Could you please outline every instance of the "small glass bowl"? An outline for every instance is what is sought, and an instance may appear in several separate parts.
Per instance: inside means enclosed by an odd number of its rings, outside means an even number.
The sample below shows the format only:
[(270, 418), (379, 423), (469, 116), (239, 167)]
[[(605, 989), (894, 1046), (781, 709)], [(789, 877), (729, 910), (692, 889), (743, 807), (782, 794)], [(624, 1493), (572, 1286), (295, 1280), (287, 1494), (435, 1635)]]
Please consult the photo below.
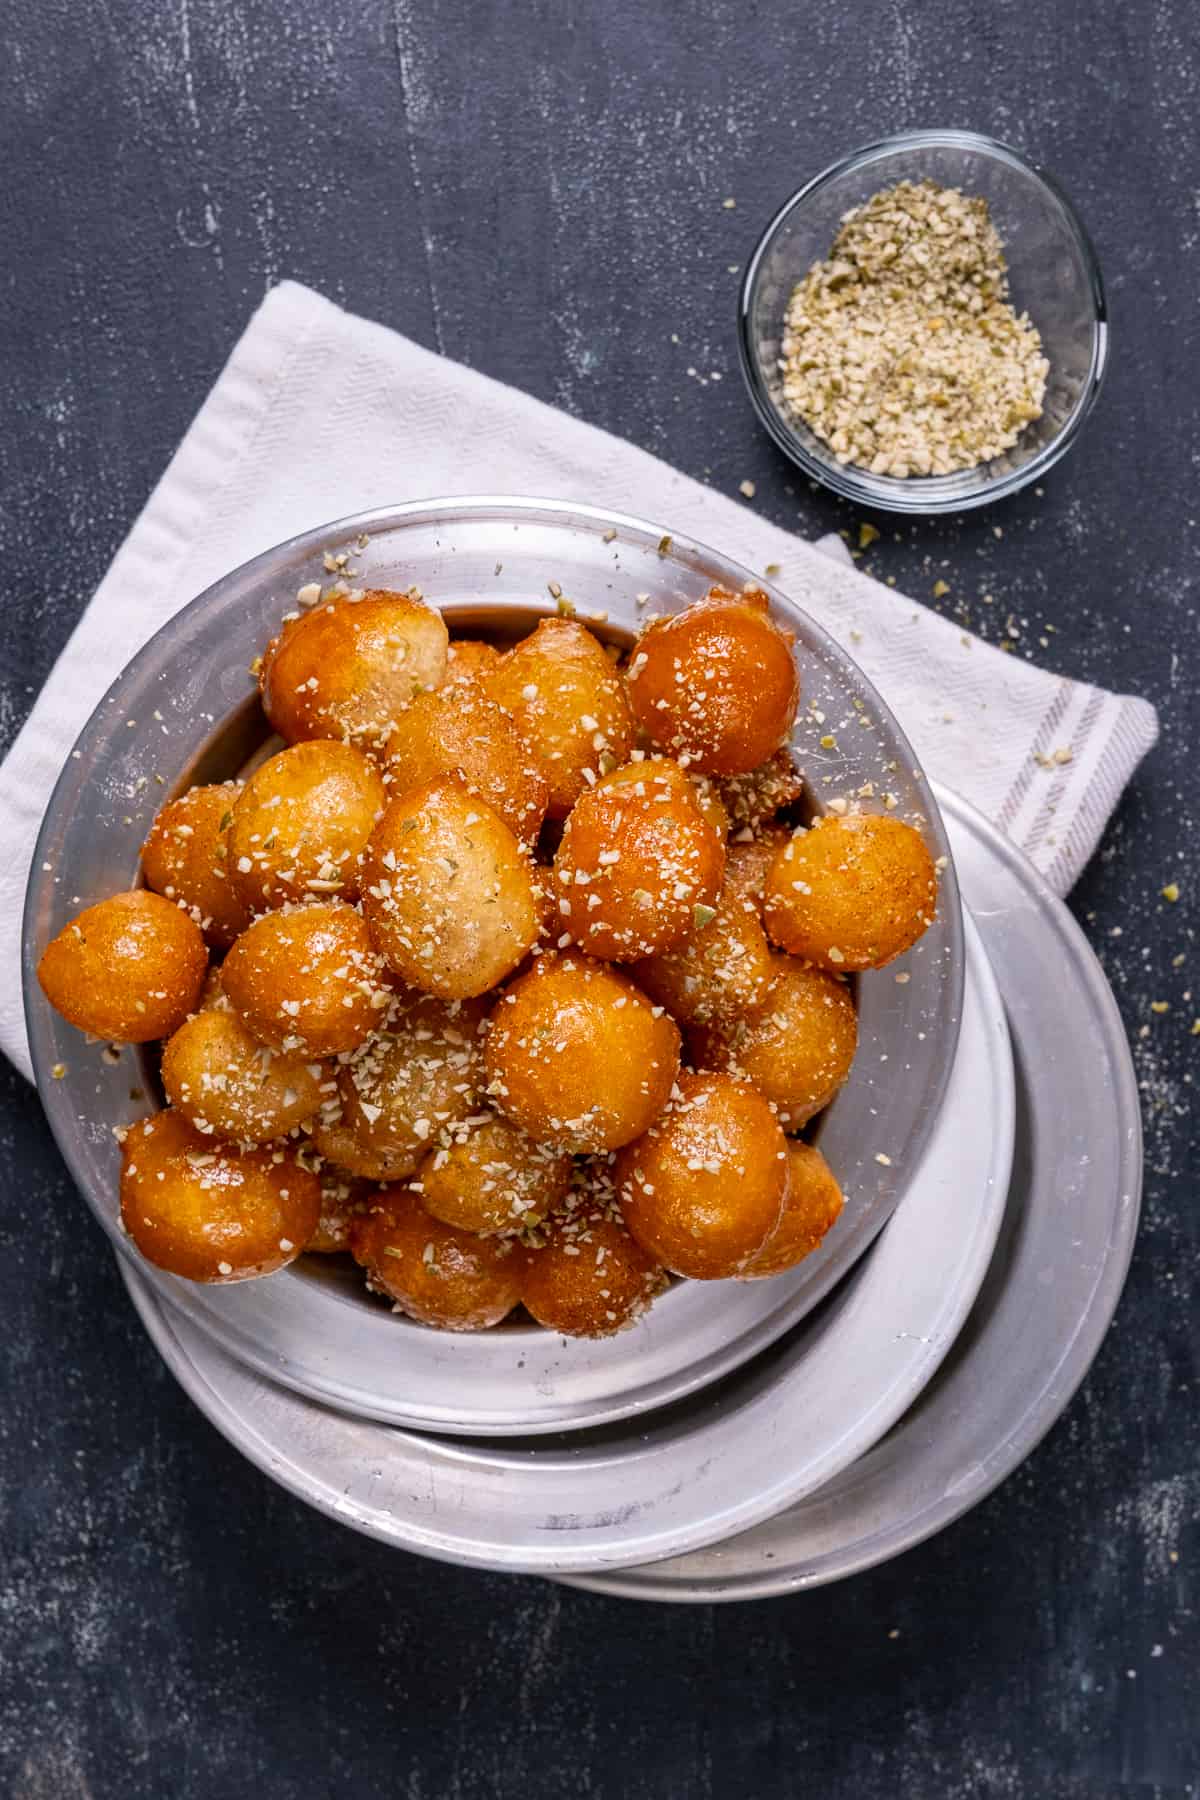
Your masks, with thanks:
[[(1108, 330), (1102, 278), (1091, 244), (1075, 211), (1057, 184), (1013, 149), (976, 133), (949, 130), (906, 133), (866, 146), (824, 170), (789, 199), (764, 232), (747, 267), (739, 299), (739, 346), (743, 371), (756, 412), (777, 444), (807, 475), (861, 506), (928, 516), (971, 509), (1013, 493), (1044, 474), (1069, 450), (1097, 399), (1107, 360)], [(784, 317), (792, 291), (814, 263), (826, 257), (845, 213), (877, 192), (904, 180), (928, 180), (986, 198), (1008, 260), (1011, 301), (1039, 329), (1050, 367), (1042, 417), (1025, 428), (1012, 450), (985, 464), (945, 476), (896, 478), (838, 462), (833, 453), (783, 402), (779, 360)]]

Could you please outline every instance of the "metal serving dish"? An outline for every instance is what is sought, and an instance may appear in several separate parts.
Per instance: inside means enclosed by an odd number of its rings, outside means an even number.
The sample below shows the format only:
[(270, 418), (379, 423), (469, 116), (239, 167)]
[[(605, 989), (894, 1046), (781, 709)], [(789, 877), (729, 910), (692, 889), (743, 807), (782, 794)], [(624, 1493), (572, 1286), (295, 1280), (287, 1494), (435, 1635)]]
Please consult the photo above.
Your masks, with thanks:
[[(350, 553), (353, 580), (363, 585), (418, 587), (456, 631), (514, 637), (551, 606), (546, 585), (553, 580), (603, 636), (629, 636), (650, 612), (678, 610), (718, 583), (735, 588), (754, 578), (742, 567), (657, 525), (560, 502), (482, 498), (396, 506), (317, 528), (257, 558), (212, 586), (145, 645), (106, 695), (69, 756), (48, 808), (33, 863), (24, 924), (24, 979), (30, 1046), (42, 1100), (60, 1148), (83, 1194), (112, 1241), (163, 1297), (240, 1361), (318, 1401), (369, 1418), (452, 1434), (519, 1435), (613, 1422), (684, 1397), (741, 1365), (807, 1314), (863, 1254), (902, 1196), (937, 1116), (954, 1057), (963, 986), (963, 928), (952, 862), (944, 866), (938, 920), (903, 963), (911, 980), (898, 985), (892, 969), (859, 980), (860, 1046), (852, 1077), (819, 1124), (820, 1143), (846, 1190), (846, 1211), (819, 1251), (789, 1275), (754, 1284), (677, 1282), (640, 1325), (607, 1342), (570, 1341), (516, 1320), (480, 1337), (434, 1332), (392, 1313), (366, 1293), (356, 1272), (310, 1257), (267, 1280), (210, 1289), (148, 1269), (118, 1227), (118, 1149), (112, 1132), (158, 1103), (152, 1054), (128, 1046), (114, 1059), (51, 1012), (38, 990), (34, 968), (45, 944), (79, 908), (137, 881), (139, 848), (158, 806), (190, 784), (234, 774), (268, 735), (247, 672), (303, 584), (326, 579), (324, 553)], [(936, 804), (901, 731), (860, 671), (807, 614), (773, 591), (775, 614), (794, 631), (804, 693), (795, 744), (816, 809), (839, 795), (895, 793), (898, 815), (919, 823), (938, 857), (950, 852)]]

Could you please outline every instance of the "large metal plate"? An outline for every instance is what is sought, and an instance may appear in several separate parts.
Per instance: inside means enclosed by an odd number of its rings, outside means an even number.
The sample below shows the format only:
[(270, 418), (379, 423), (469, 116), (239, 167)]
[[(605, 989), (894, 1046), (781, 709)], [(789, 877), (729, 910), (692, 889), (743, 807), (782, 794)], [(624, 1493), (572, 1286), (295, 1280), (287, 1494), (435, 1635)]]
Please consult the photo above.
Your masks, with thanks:
[(1002, 1002), (978, 936), (969, 926), (967, 980), (959, 1045), (944, 1108), (910, 1188), (887, 1229), (823, 1311), (718, 1386), (631, 1424), (509, 1444), (463, 1443), (392, 1430), (322, 1408), (256, 1376), (160, 1299), (131, 1268), (123, 1271), (148, 1329), (180, 1381), (218, 1428), (266, 1471), (316, 1506), (391, 1544), (469, 1565), (547, 1573), (607, 1569), (719, 1540), (824, 1485), (874, 1443), (909, 1407), (951, 1346), (989, 1264), (1004, 1208), (1013, 1148), (1013, 1073)]
[[(83, 1194), (121, 1253), (146, 1270), (117, 1224), (118, 1154), (111, 1129), (143, 1114), (154, 1079), (146, 1056), (131, 1048), (110, 1062), (46, 1006), (32, 974), (42, 947), (80, 906), (131, 883), (152, 812), (178, 786), (235, 773), (264, 730), (246, 672), (302, 583), (321, 578), (324, 550), (347, 550), (363, 585), (419, 586), (458, 628), (516, 633), (527, 627), (550, 579), (613, 634), (635, 630), (647, 609), (676, 610), (716, 583), (739, 587), (749, 572), (711, 551), (635, 520), (559, 503), (483, 499), (401, 506), (308, 533), (224, 578), (161, 631), (130, 664), (85, 729), (55, 790), (34, 859), (24, 924), (27, 1019), (38, 1086), (58, 1143)], [(162, 1296), (249, 1366), (307, 1395), (364, 1417), (447, 1433), (499, 1435), (554, 1431), (636, 1416), (700, 1389), (752, 1358), (816, 1306), (871, 1243), (907, 1186), (941, 1103), (954, 1048), (962, 981), (961, 919), (953, 867), (944, 872), (938, 920), (903, 962), (911, 980), (898, 986), (891, 970), (860, 980), (860, 1049), (851, 1078), (820, 1124), (820, 1141), (848, 1196), (844, 1214), (819, 1251), (792, 1274), (756, 1285), (678, 1283), (636, 1328), (604, 1343), (569, 1342), (533, 1326), (511, 1324), (479, 1337), (430, 1331), (368, 1298), (361, 1280), (308, 1259), (264, 1281), (208, 1288), (145, 1271)], [(852, 662), (807, 615), (778, 593), (772, 603), (795, 633), (806, 701), (795, 738), (815, 804), (863, 789), (896, 792), (899, 813), (921, 818), (936, 850), (949, 849), (937, 810), (902, 733)]]
[(1101, 968), (1073, 918), (1020, 853), (964, 803), (943, 792), (939, 796), (954, 842), (962, 888), (1000, 977), (1012, 1034), (1018, 1093), (1017, 1155), (1009, 1204), (995, 1259), (962, 1336), (914, 1408), (874, 1449), (819, 1492), (754, 1528), (702, 1551), (579, 1583), (642, 1599), (703, 1602), (775, 1595), (833, 1581), (883, 1562), (923, 1541), (977, 1504), (1027, 1456), (1064, 1411), (1094, 1358), (1118, 1303), (1136, 1236), (1142, 1176), (1141, 1132), (1135, 1075), (1120, 1018)]

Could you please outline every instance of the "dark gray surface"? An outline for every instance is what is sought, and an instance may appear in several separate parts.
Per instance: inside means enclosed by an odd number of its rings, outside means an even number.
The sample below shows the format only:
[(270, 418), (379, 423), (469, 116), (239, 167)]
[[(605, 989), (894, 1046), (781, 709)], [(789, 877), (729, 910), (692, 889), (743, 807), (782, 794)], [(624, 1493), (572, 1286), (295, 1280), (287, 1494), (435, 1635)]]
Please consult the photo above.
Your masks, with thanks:
[(0, 1791), (24, 1800), (91, 1796), (338, 1797), (649, 1796), (1175, 1796), (1200, 1792), (1197, 1407), (1197, 1212), (1191, 1175), (1196, 827), (1189, 755), (1196, 732), (1196, 41), (1190, 0), (1139, 8), (846, 0), (831, 9), (719, 4), (446, 4), (109, 0), (95, 9), (7, 1), (0, 133), (3, 317), (0, 339), (0, 493), (6, 598), (0, 726), (7, 739), (265, 286), (286, 274), (632, 439), (729, 492), (752, 477), (762, 513), (808, 534), (858, 521), (798, 485), (754, 425), (734, 372), (734, 276), (764, 218), (796, 183), (854, 143), (907, 125), (956, 123), (1010, 138), (1057, 172), (1089, 221), (1108, 280), (1116, 340), (1109, 386), (1081, 446), (1038, 494), (957, 525), (887, 527), (867, 563), (922, 599), (942, 576), (946, 607), (985, 631), (1057, 668), (1146, 694), (1163, 709), (1165, 734), (1074, 898), (1126, 1009), (1147, 1103), (1148, 1185), (1144, 1229), (1120, 1317), (1080, 1398), (1031, 1462), (969, 1519), (894, 1565), (837, 1589), (753, 1607), (674, 1612), (453, 1571), (389, 1554), (299, 1507), (238, 1460), (160, 1371), (19, 1077), (3, 1071), (3, 1554), (0, 1572)]

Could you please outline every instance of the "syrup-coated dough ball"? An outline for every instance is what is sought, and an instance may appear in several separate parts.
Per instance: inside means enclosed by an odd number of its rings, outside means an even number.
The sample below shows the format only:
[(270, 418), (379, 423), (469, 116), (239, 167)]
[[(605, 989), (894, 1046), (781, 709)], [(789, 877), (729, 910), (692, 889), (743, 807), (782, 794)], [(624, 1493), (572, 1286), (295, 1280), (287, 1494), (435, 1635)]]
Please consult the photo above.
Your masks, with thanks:
[(486, 678), (490, 694), (512, 718), (536, 757), (548, 787), (550, 818), (564, 818), (589, 782), (627, 758), (633, 745), (633, 726), (624, 683), (599, 641), (584, 626), (566, 618), (542, 619), (534, 632), (510, 649)]
[(389, 966), (413, 987), (448, 998), (470, 997), (486, 992), (510, 974), (536, 940), (541, 925), (529, 857), (501, 817), (457, 776), (447, 776), (403, 794), (387, 806), (369, 841), (362, 866), (363, 908), (373, 941)]
[(493, 645), (484, 641), (468, 639), (452, 639), (448, 646), (446, 671), (443, 686), (465, 680), (486, 684), (501, 659), (501, 652)]
[(357, 898), (361, 853), (388, 795), (374, 763), (352, 745), (324, 738), (300, 742), (272, 756), (251, 775), (233, 809), (229, 843), (232, 877), (238, 893), (252, 911), (259, 912), (289, 901), (302, 901), (315, 896)]
[(738, 1275), (775, 1229), (782, 1213), (788, 1179), (786, 1140), (766, 1101), (751, 1085), (723, 1074), (681, 1074), (671, 1102), (643, 1139), (623, 1150), (613, 1172), (627, 1227), (645, 1250), (667, 1268), (695, 1279), (719, 1279)]
[(416, 693), (439, 687), (446, 672), (448, 635), (442, 617), (424, 603), (404, 593), (373, 589), (356, 598), (333, 599), (288, 622), (264, 654), (260, 680), (264, 708), (273, 726), (290, 743), (313, 738), (335, 738), (370, 744), (381, 743)]
[(531, 845), (536, 839), (546, 811), (548, 791), (536, 759), (512, 720), (474, 680), (460, 679), (436, 692), (418, 696), (398, 721), (386, 744), (385, 760), (392, 779), (391, 793), (397, 797), (410, 789), (456, 773), (496, 811), (517, 837)]
[(568, 1194), (574, 1165), (571, 1155), (556, 1146), (538, 1144), (510, 1120), (496, 1114), (478, 1115), (446, 1134), (450, 1140), (427, 1154), (412, 1185), (428, 1213), (460, 1229), (480, 1233), (515, 1232), (539, 1223)]
[(282, 1149), (238, 1149), (200, 1134), (181, 1114), (168, 1109), (132, 1125), (124, 1138), (120, 1184), (121, 1216), (124, 1227), (147, 1260), (176, 1275), (197, 1281), (219, 1283), (266, 1275), (295, 1259), (312, 1235), (320, 1214), (320, 1182)]
[(334, 1255), (349, 1252), (351, 1227), (355, 1219), (363, 1216), (376, 1191), (373, 1185), (332, 1164), (324, 1163), (318, 1171), (321, 1198), (318, 1224), (304, 1247), (307, 1253)]
[(720, 1018), (735, 1018), (758, 1005), (765, 995), (772, 977), (770, 947), (752, 902), (738, 898), (725, 887), (713, 908), (697, 907), (693, 926), (671, 949), (633, 965), (632, 975), (652, 1000), (664, 1006), (681, 1025), (705, 1024)]
[(828, 972), (777, 953), (771, 959), (772, 981), (764, 998), (756, 1009), (694, 1029), (689, 1035), (688, 1052), (698, 1067), (728, 1071), (749, 1080), (775, 1108), (784, 1130), (796, 1131), (831, 1102), (850, 1072), (857, 1042), (857, 1020), (850, 988)]
[(250, 911), (234, 887), (230, 871), (228, 835), (241, 782), (196, 786), (166, 805), (157, 816), (142, 850), (142, 867), (147, 886), (185, 908), (200, 927), (208, 943), (218, 948), (226, 948), (250, 921)]
[(480, 1001), (446, 1002), (421, 994), (399, 997), (389, 1013), (385, 1029), (343, 1062), (336, 1079), (342, 1117), (330, 1135), (319, 1122), (313, 1133), (320, 1151), (356, 1174), (376, 1179), (394, 1180), (413, 1173), (431, 1148), (480, 1108), (477, 1097), (483, 1080), (482, 1027), (486, 1009)]
[(764, 910), (768, 935), (787, 952), (835, 970), (853, 971), (880, 968), (911, 947), (933, 921), (937, 903), (937, 872), (920, 833), (912, 825), (888, 815), (850, 813), (826, 815), (788, 841), (776, 856), (767, 879)]
[(358, 910), (341, 903), (322, 903), (264, 914), (236, 941), (221, 968), (225, 995), (251, 1032), (274, 1049), (319, 1058), (352, 1051), (376, 1030), (392, 997), (392, 984)]
[(743, 774), (724, 778), (716, 784), (728, 815), (730, 829), (735, 832), (748, 827), (754, 830), (800, 798), (803, 792), (803, 779), (788, 748), (782, 747), (763, 763)]
[(368, 1183), (382, 1183), (402, 1180), (412, 1173), (419, 1159), (410, 1148), (379, 1149), (371, 1140), (365, 1119), (359, 1113), (351, 1119), (336, 1100), (330, 1107), (328, 1117), (324, 1110), (312, 1121), (310, 1129), (314, 1148), (322, 1159), (345, 1170), (347, 1174)]
[(844, 1201), (840, 1188), (826, 1160), (815, 1147), (799, 1140), (788, 1140), (789, 1186), (781, 1219), (766, 1243), (742, 1269), (741, 1279), (755, 1279), (775, 1275), (792, 1268), (818, 1247), (841, 1213)]
[(716, 901), (724, 871), (724, 847), (704, 818), (694, 794), (675, 766), (649, 760), (612, 772), (578, 800), (566, 822), (555, 862), (555, 887), (562, 926), (588, 954), (609, 960), (635, 960), (656, 954), (679, 942)]
[(369, 1286), (388, 1295), (407, 1315), (429, 1326), (463, 1332), (488, 1329), (503, 1320), (520, 1301), (526, 1253), (514, 1238), (482, 1237), (457, 1230), (430, 1216), (410, 1191), (401, 1187), (387, 1187), (375, 1198), (366, 1214), (351, 1225), (351, 1249), (357, 1261), (367, 1269)]
[(541, 1235), (545, 1240), (529, 1252), (522, 1290), (523, 1304), (536, 1321), (547, 1329), (572, 1337), (605, 1337), (636, 1323), (668, 1281), (658, 1262), (635, 1241), (612, 1210), (583, 1191), (567, 1212), (555, 1216)]
[(254, 1038), (231, 1008), (208, 1008), (195, 1013), (180, 1026), (164, 1046), (161, 1070), (162, 1083), (169, 1102), (201, 1132), (244, 1143), (264, 1143), (281, 1136), (314, 1116), (322, 1102), (321, 1086), (328, 1073), (322, 1064), (280, 1054)]
[(82, 911), (49, 943), (38, 964), (38, 980), (50, 1004), (75, 1027), (114, 1042), (142, 1043), (170, 1035), (197, 1005), (208, 967), (208, 953), (199, 927), (177, 904), (147, 889), (116, 894)]
[(745, 773), (771, 757), (791, 730), (799, 695), (799, 681), (789, 641), (770, 618), (767, 596), (757, 589), (736, 595), (714, 587), (707, 598), (674, 615), (653, 620), (642, 636), (628, 667), (628, 687), (637, 722), (663, 751), (706, 773), (723, 777)]
[(528, 972), (512, 983), (491, 1014), (486, 1046), (487, 1092), (497, 1106), (536, 1139), (579, 1151), (612, 1150), (641, 1135), (665, 1105), (678, 1070), (680, 1035), (673, 1021), (620, 972), (577, 953), (541, 955)]
[(766, 823), (758, 828), (752, 838), (735, 840), (727, 845), (724, 890), (751, 903), (761, 918), (767, 875), (778, 851), (790, 838), (792, 832), (785, 826)]

